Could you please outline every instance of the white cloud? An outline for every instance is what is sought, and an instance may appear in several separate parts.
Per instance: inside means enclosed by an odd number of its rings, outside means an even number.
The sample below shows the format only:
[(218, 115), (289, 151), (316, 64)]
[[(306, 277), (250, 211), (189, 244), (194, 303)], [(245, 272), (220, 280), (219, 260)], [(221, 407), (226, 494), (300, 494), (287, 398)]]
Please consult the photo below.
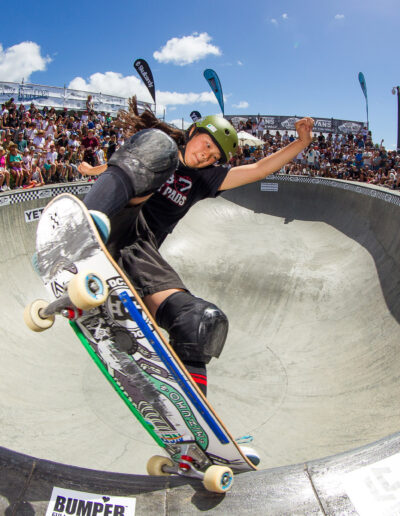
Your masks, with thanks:
[[(81, 77), (76, 77), (69, 83), (68, 88), (101, 93), (127, 98), (136, 95), (139, 101), (154, 103), (146, 87), (139, 78), (132, 76), (124, 76), (119, 73), (109, 71), (104, 73), (99, 72), (91, 75), (87, 81)], [(185, 105), (196, 105), (200, 103), (205, 103), (218, 104), (213, 91), (196, 93), (191, 92), (185, 93), (162, 91), (156, 90), (157, 110), (157, 116), (163, 116), (165, 109), (173, 110), (174, 106)]]
[(182, 123), (183, 121), (183, 128), (184, 130), (188, 129), (193, 122), (188, 122), (184, 120), (182, 121), (182, 119), (175, 119), (173, 120), (169, 120), (168, 123), (170, 123), (176, 126), (177, 128), (182, 129)]
[(189, 93), (168, 92), (164, 91), (158, 91), (157, 94), (157, 102), (159, 101), (164, 104), (169, 105), (187, 105), (195, 103), (210, 103), (217, 104), (217, 101), (213, 92)]
[(48, 56), (42, 57), (39, 44), (29, 41), (25, 41), (7, 48), (3, 51), (3, 47), (0, 43), (0, 80), (7, 81), (18, 82), (24, 79), (26, 83), (30, 81), (30, 76), (33, 72), (46, 70), (46, 65), (53, 60)]
[(147, 102), (152, 102), (152, 98), (143, 82), (137, 76), (124, 76), (120, 73), (108, 71), (104, 73), (99, 72), (91, 75), (87, 81), (81, 77), (76, 77), (69, 83), (68, 87), (72, 89), (105, 93), (105, 94), (114, 95), (127, 98), (133, 95), (137, 95), (138, 99)]
[(182, 66), (198, 61), (209, 55), (214, 55), (218, 56), (222, 53), (220, 49), (209, 42), (213, 39), (206, 33), (194, 33), (190, 36), (185, 36), (181, 38), (171, 38), (160, 50), (153, 53), (153, 57), (158, 61), (164, 63), (171, 63)]
[(244, 109), (248, 107), (249, 107), (249, 103), (246, 101), (241, 101), (237, 104), (233, 104), (233, 107), (239, 109)]
[(288, 14), (287, 13), (283, 13), (282, 16), (283, 19), (286, 20), (288, 19)]
[(273, 17), (270, 21), (272, 24), (277, 25), (278, 25), (278, 23), (276, 19), (274, 18)]
[(336, 14), (334, 18), (334, 19), (338, 20), (343, 19), (346, 17), (342, 14)]
[(238, 59), (237, 63), (239, 66), (243, 66), (243, 62), (242, 62), (239, 60)]

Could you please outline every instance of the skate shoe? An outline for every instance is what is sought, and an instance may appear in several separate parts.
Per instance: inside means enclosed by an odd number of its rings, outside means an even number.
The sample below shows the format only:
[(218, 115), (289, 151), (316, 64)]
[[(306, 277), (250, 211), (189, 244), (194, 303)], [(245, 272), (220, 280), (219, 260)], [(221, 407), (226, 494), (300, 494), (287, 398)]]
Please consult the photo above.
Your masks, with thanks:
[(260, 458), (256, 450), (250, 447), (239, 445), (239, 447), (242, 452), (247, 458), (254, 466), (258, 466), (260, 462)]
[(103, 213), (99, 211), (93, 210), (88, 210), (94, 222), (102, 240), (106, 244), (108, 240), (111, 230), (110, 222), (108, 216)]
[(254, 466), (257, 466), (260, 462), (260, 458), (258, 454), (255, 449), (247, 446), (242, 446), (245, 444), (251, 443), (253, 441), (253, 437), (249, 434), (235, 439), (235, 441), (238, 445), (242, 452)]

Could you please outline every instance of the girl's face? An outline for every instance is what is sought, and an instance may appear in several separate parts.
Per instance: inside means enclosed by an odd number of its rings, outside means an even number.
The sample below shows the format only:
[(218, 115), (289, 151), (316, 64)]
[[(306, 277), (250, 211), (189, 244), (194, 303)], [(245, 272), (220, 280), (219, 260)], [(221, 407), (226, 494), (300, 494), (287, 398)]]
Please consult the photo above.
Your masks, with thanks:
[(212, 165), (222, 157), (219, 150), (209, 135), (204, 133), (198, 133), (191, 139), (189, 141), (186, 146), (184, 159), (187, 166), (193, 168), (203, 168)]

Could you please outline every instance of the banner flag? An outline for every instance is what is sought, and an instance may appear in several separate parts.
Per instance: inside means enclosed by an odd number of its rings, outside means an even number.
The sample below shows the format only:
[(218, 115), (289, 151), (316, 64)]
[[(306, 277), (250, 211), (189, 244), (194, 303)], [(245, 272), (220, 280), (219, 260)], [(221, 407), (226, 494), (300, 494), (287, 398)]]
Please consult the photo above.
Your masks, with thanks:
[(223, 94), (221, 84), (218, 76), (214, 70), (210, 69), (206, 69), (203, 74), (205, 78), (209, 84), (216, 97), (221, 109), (223, 116), (224, 114), (224, 105)]
[(369, 127), (368, 114), (368, 103), (367, 88), (365, 78), (363, 73), (361, 72), (359, 72), (358, 77), (360, 85), (366, 100), (366, 104), (367, 120), (367, 127)]
[(134, 63), (134, 67), (147, 87), (149, 92), (153, 99), (154, 103), (156, 103), (155, 96), (155, 87), (154, 82), (153, 75), (149, 66), (147, 62), (143, 59), (137, 59)]
[(367, 95), (367, 88), (365, 78), (363, 73), (361, 71), (358, 75), (359, 80), (360, 84), (362, 90), (366, 100), (368, 100)]
[(202, 118), (200, 112), (198, 111), (192, 111), (190, 114), (190, 116), (193, 122), (195, 122), (200, 119)]

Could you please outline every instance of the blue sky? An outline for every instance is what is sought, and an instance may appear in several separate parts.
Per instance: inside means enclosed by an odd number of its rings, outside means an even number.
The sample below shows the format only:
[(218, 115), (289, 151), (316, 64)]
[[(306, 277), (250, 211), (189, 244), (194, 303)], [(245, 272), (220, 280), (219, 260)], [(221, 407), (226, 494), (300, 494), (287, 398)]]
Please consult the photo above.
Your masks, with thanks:
[(225, 114), (305, 115), (366, 121), (365, 100), (357, 79), (358, 72), (364, 72), (368, 88), (370, 125), (375, 143), (383, 138), (388, 149), (395, 148), (397, 140), (397, 98), (391, 94), (392, 87), (400, 84), (398, 41), (400, 12), (398, 0), (274, 0), (199, 0), (166, 2), (162, 0), (77, 1), (61, 2), (19, 0), (18, 15), (12, 2), (2, 4), (3, 23), (0, 38), (0, 81), (17, 81), (24, 77), (25, 82), (100, 91), (122, 96), (137, 94), (139, 100), (149, 101), (150, 97), (132, 66), (136, 58), (146, 58), (153, 72), (157, 93), (157, 103), (161, 112), (165, 109), (167, 121), (183, 120), (190, 122), (189, 113), (195, 109), (204, 114), (219, 113), (219, 107), (203, 76), (204, 68), (213, 68), (220, 77), (225, 97)]

